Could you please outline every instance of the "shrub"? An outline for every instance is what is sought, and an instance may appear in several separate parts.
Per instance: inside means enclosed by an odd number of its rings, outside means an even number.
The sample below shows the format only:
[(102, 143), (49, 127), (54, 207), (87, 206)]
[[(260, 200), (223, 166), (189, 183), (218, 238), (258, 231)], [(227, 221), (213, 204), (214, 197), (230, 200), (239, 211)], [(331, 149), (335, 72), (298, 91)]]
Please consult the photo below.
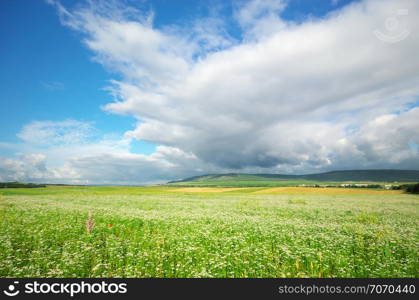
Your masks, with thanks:
[(415, 194), (419, 194), (419, 183), (415, 183), (417, 184), (412, 184), (404, 185), (403, 188), (405, 191), (405, 192)]

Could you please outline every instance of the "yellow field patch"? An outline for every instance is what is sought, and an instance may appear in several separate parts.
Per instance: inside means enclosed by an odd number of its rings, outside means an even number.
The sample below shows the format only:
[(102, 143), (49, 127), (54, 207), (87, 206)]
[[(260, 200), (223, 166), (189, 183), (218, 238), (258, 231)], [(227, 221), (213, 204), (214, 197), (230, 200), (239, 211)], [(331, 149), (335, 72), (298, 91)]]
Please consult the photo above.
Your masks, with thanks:
[(279, 187), (277, 188), (270, 188), (254, 192), (260, 194), (260, 193), (265, 194), (296, 194), (399, 194), (403, 192), (399, 190), (376, 190), (366, 189), (344, 188), (325, 188), (303, 187)]
[(225, 188), (205, 187), (190, 187), (188, 188), (180, 188), (171, 190), (169, 191), (176, 192), (187, 192), (206, 193), (217, 193), (233, 191), (238, 190), (244, 190), (248, 188)]

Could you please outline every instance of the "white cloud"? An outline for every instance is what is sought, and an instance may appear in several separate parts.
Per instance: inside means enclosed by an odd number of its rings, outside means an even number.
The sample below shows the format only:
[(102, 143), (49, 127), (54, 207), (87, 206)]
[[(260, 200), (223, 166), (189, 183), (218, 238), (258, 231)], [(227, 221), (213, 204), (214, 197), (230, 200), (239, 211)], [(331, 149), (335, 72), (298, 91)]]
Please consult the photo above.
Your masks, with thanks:
[(272, 0), (268, 1), (264, 0), (254, 0), (239, 4), (235, 14), (235, 18), (244, 31), (244, 37), (249, 40), (260, 40), (281, 30), (286, 27), (286, 23), (282, 21), (279, 15), (286, 7), (286, 1), (282, 0)]
[[(84, 183), (97, 183), (97, 182), (109, 184), (157, 183), (166, 182), (171, 180), (184, 178), (192, 174), (196, 174), (200, 172), (200, 167), (203, 167), (203, 163), (196, 159), (194, 155), (184, 152), (179, 149), (165, 146), (159, 146), (154, 154), (148, 155), (132, 154), (128, 153), (122, 154), (105, 153), (76, 158), (69, 161), (68, 168), (75, 171), (81, 179), (87, 179)], [(212, 170), (205, 166), (205, 170)]]
[(155, 152), (149, 155), (137, 154), (130, 152), (132, 138), (114, 135), (103, 135), (90, 123), (73, 120), (57, 121), (37, 121), (27, 124), (17, 136), (22, 139), (22, 143), (1, 143), (0, 148), (19, 150), (15, 158), (8, 158), (0, 157), (0, 181), (25, 181), (47, 183), (96, 184), (137, 184), (165, 182), (174, 179), (178, 179), (207, 170), (221, 171), (199, 160), (191, 153), (187, 153), (174, 147), (158, 146)]
[[(139, 124), (116, 141), (99, 140), (94, 143), (82, 142), (91, 129), (82, 126), (74, 138), (70, 130), (61, 134), (49, 131), (47, 125), (31, 125), (19, 135), (25, 142), (35, 144), (39, 141), (56, 141), (55, 146), (49, 148), (46, 155), (56, 161), (62, 160), (61, 152), (67, 140), (78, 140), (77, 151), (69, 152), (66, 167), (78, 180), (136, 182), (150, 182), (214, 171), (309, 172), (345, 168), (419, 168), (419, 149), (410, 146), (419, 142), (418, 109), (411, 106), (419, 96), (419, 36), (413, 30), (419, 27), (419, 2), (414, 0), (368, 0), (352, 4), (321, 19), (311, 19), (299, 24), (285, 21), (280, 16), (287, 1), (266, 1), (254, 0), (236, 6), (234, 16), (243, 31), (241, 42), (227, 34), (221, 18), (198, 20), (188, 27), (172, 26), (157, 28), (153, 26), (153, 13), (106, 5), (102, 0), (74, 10), (68, 10), (54, 1), (64, 25), (84, 33), (84, 43), (93, 51), (96, 60), (122, 75), (121, 81), (114, 81), (110, 90), (117, 100), (104, 106), (104, 110), (118, 114), (135, 116)], [(129, 144), (132, 137), (162, 145), (155, 153), (148, 156), (129, 153)], [(377, 37), (376, 32), (395, 38), (406, 30), (405, 25), (412, 33), (395, 44)], [(388, 27), (388, 20), (400, 19), (399, 28)], [(397, 15), (401, 8), (409, 14)], [(32, 135), (33, 128), (43, 130)]]
[(38, 181), (39, 179), (48, 178), (52, 175), (47, 169), (45, 165), (45, 156), (41, 154), (18, 154), (18, 160), (10, 159), (4, 159), (0, 158), (0, 181), (15, 181), (19, 180), (32, 181)]
[(49, 145), (62, 145), (66, 146), (70, 144), (80, 144), (93, 135), (94, 128), (91, 124), (74, 120), (67, 120), (58, 122), (48, 121), (34, 121), (24, 126), (21, 132), (16, 135), (25, 142), (30, 144)]

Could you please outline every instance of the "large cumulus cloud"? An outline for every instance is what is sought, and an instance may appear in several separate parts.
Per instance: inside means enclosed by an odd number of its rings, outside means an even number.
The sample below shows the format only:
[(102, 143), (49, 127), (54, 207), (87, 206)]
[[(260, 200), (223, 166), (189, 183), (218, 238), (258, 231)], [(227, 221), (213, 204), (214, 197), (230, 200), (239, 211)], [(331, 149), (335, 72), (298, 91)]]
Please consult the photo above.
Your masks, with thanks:
[[(342, 138), (347, 148), (343, 153), (353, 149), (377, 164), (390, 161), (401, 162), (394, 158), (402, 148), (417, 158), (409, 145), (408, 138), (398, 139), (399, 143), (388, 144), (387, 136), (377, 135), (373, 147), (365, 147), (370, 120), (402, 110), (417, 97), (419, 90), (419, 61), (417, 54), (419, 43), (417, 31), (396, 44), (381, 40), (373, 33), (378, 30), (390, 35), (400, 34), (397, 30), (416, 30), (419, 26), (418, 1), (381, 1), (373, 0), (353, 4), (322, 19), (308, 21), (299, 25), (283, 21), (278, 15), (285, 5), (283, 1), (252, 1), (237, 9), (236, 18), (245, 31), (244, 41), (225, 49), (209, 52), (192, 60), (194, 52), (199, 50), (192, 37), (185, 37), (153, 28), (151, 21), (143, 22), (108, 18), (90, 9), (76, 12), (70, 24), (83, 24), (87, 44), (104, 64), (110, 64), (125, 76), (123, 81), (115, 82), (114, 89), (120, 100), (105, 106), (109, 112), (134, 115), (139, 121), (137, 128), (127, 133), (129, 136), (179, 148), (195, 154), (198, 158), (222, 167), (239, 168), (249, 166), (272, 167), (283, 165), (322, 167), (340, 167), (336, 163), (346, 158), (337, 156), (336, 148), (342, 148)], [(408, 11), (408, 15), (400, 16), (408, 27), (389, 32), (385, 25), (402, 8)], [(416, 124), (404, 121), (397, 134), (415, 139), (419, 133), (411, 132)], [(364, 167), (365, 160), (352, 161), (354, 167)], [(403, 119), (410, 111), (402, 111), (397, 119)], [(383, 143), (388, 148), (385, 153), (380, 153)]]

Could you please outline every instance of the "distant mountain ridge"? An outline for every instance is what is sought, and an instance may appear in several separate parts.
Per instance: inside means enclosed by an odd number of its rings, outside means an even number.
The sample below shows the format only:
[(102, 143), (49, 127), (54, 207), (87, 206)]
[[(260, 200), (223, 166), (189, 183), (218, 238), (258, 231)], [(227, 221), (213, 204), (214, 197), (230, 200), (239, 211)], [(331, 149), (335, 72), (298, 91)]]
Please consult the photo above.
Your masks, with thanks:
[(406, 170), (386, 169), (384, 170), (376, 169), (370, 170), (351, 170), (333, 171), (321, 173), (300, 175), (270, 174), (247, 174), (239, 173), (217, 174), (211, 174), (192, 177), (176, 181), (168, 182), (171, 183), (195, 182), (236, 181), (277, 181), (297, 180), (320, 181), (358, 181), (381, 182), (419, 182), (419, 170)]

